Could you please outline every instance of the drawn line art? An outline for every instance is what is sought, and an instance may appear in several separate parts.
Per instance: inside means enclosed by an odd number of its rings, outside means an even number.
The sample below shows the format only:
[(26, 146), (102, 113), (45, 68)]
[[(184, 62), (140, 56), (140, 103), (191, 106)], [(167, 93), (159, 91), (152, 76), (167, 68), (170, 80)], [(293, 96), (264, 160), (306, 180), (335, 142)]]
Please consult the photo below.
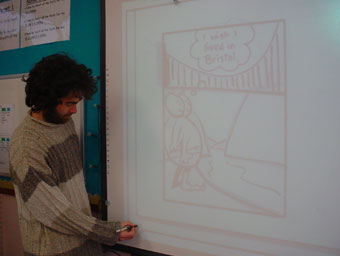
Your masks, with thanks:
[[(162, 198), (165, 205), (180, 204), (186, 207), (209, 210), (223, 214), (239, 212), (267, 216), (281, 218), (276, 220), (282, 221), (286, 216), (287, 129), (286, 64), (285, 20), (280, 20), (269, 21), (178, 31), (164, 33), (162, 48), (163, 54), (162, 79), (163, 107), (163, 147)], [(133, 130), (126, 139), (131, 141), (132, 156), (126, 164), (129, 171), (126, 179), (135, 181), (129, 185), (128, 205), (134, 206), (130, 210), (127, 206), (128, 216), (134, 216), (145, 225), (144, 233), (176, 238), (165, 230), (155, 229), (155, 226), (192, 230), (202, 233), (206, 232), (212, 235), (216, 235), (225, 239), (223, 243), (185, 236), (188, 242), (196, 241), (204, 245), (235, 249), (235, 253), (243, 256), (245, 252), (255, 255), (294, 255), (280, 253), (288, 251), (300, 251), (309, 255), (339, 255), (339, 249), (311, 243), (276, 237), (269, 234), (256, 234), (231, 228), (223, 228), (189, 222), (182, 219), (169, 219), (165, 216), (157, 216), (147, 213), (138, 199), (139, 194), (145, 189), (139, 180), (143, 175), (138, 167), (140, 163), (137, 150), (136, 113), (137, 106), (136, 57), (137, 22), (136, 13), (146, 10), (166, 6), (167, 3), (125, 10), (125, 25), (131, 20), (131, 27), (127, 26), (125, 37), (126, 45), (132, 45), (126, 48), (125, 57), (126, 71), (125, 76), (128, 91), (133, 91), (134, 105), (128, 106), (128, 94), (126, 94), (126, 111), (134, 116), (127, 123), (127, 130)], [(233, 58), (224, 57), (226, 61), (236, 61), (236, 56), (241, 56), (236, 68), (236, 63), (230, 63), (225, 66), (217, 65), (213, 68), (198, 66), (198, 56), (193, 53), (196, 59), (191, 57), (190, 49), (195, 42), (195, 33), (199, 31), (204, 34), (205, 30), (223, 30), (227, 28), (236, 29), (243, 26), (252, 27), (241, 31), (254, 31), (253, 37), (245, 36), (239, 41), (248, 47), (249, 56), (226, 53)], [(240, 196), (244, 197), (237, 203), (229, 199), (224, 190), (228, 188), (237, 195), (231, 183), (217, 183), (218, 170), (227, 170), (246, 187), (253, 187), (258, 191), (262, 190), (276, 200), (278, 204), (258, 201), (259, 194), (253, 197), (241, 192)], [(264, 134), (269, 132), (281, 139), (274, 141), (272, 145), (263, 145)], [(220, 108), (207, 111), (208, 104), (197, 104), (207, 102), (219, 106), (220, 99), (224, 99), (225, 109)], [(181, 43), (186, 52), (186, 56), (176, 55), (175, 40)], [(242, 131), (247, 124), (253, 128), (248, 137)], [(181, 108), (173, 104), (178, 97), (183, 105), (191, 106)], [(215, 198), (215, 196), (223, 197), (222, 201), (209, 202), (206, 198)], [(229, 239), (240, 241), (238, 248), (227, 245), (234, 245)], [(241, 139), (249, 143), (243, 147), (237, 147)], [(251, 250), (256, 246), (264, 252)], [(247, 206), (245, 200), (249, 201), (254, 206)], [(275, 152), (265, 151), (266, 146)], [(222, 191), (218, 191), (212, 187), (220, 187)], [(267, 120), (257, 123), (256, 119)], [(206, 49), (220, 49), (212, 46)], [(212, 62), (212, 56), (206, 60)], [(271, 175), (267, 180), (262, 178)], [(251, 172), (255, 168), (259, 172)], [(181, 114), (176, 116), (176, 110)], [(263, 154), (253, 154), (258, 151)]]
[[(164, 174), (166, 178), (164, 192), (166, 200), (173, 202), (200, 203), (205, 206), (265, 215), (281, 217), (285, 215), (285, 177), (286, 173), (285, 146), (286, 137), (285, 126), (286, 96), (284, 74), (284, 51), (283, 20), (266, 22), (241, 24), (165, 33), (163, 35), (163, 98)], [(204, 202), (201, 197), (199, 202), (186, 192), (209, 193), (209, 198), (214, 198), (214, 193), (225, 196), (229, 200)], [(186, 51), (176, 52), (179, 41)], [(244, 143), (247, 138), (252, 142)], [(268, 42), (263, 45), (263, 38)], [(274, 137), (279, 139), (272, 143)], [(251, 138), (251, 134), (258, 139)], [(179, 189), (184, 193), (178, 193)]]

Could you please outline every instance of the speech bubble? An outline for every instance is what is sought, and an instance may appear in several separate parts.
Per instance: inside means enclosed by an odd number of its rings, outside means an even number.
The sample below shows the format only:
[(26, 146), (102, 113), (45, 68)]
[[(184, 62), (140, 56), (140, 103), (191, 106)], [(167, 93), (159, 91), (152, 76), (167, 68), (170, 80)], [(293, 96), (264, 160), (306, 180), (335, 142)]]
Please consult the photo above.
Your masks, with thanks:
[(242, 26), (238, 26), (205, 30), (200, 30), (195, 32), (195, 40), (190, 49), (191, 57), (197, 60), (198, 67), (204, 71), (208, 72), (220, 69), (226, 71), (234, 71), (241, 65), (243, 65), (248, 62), (251, 54), (251, 50), (248, 44), (253, 40), (255, 33), (253, 28), (249, 25), (244, 25)]

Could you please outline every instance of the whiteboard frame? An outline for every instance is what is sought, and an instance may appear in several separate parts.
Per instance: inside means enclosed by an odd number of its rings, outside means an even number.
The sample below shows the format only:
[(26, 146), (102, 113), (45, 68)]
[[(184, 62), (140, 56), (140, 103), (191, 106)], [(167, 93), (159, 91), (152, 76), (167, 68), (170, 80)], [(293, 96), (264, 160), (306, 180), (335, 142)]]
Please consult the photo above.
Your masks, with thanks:
[[(319, 246), (316, 245), (316, 246), (308, 244), (296, 244), (292, 241), (280, 240), (273, 240), (274, 244), (279, 244), (281, 243), (289, 247), (300, 246), (303, 248), (305, 248), (309, 247), (318, 251), (328, 253), (326, 252), (333, 253), (338, 253), (337, 249)], [(103, 154), (106, 160), (102, 162), (103, 170), (103, 174), (105, 174), (104, 182), (102, 184), (103, 187), (105, 187), (105, 203), (109, 204), (109, 203), (106, 198), (107, 198), (107, 181), (106, 176), (108, 173), (106, 163), (108, 162), (106, 161), (115, 162), (111, 160), (113, 159), (106, 159), (106, 150)], [(107, 98), (106, 93), (106, 87), (103, 86), (102, 88), (105, 88), (102, 93), (103, 93), (102, 103), (106, 102)], [(121, 84), (115, 84), (114, 86), (117, 91), (117, 92), (121, 92)], [(105, 114), (102, 120), (107, 121), (107, 120), (112, 118), (112, 116), (108, 114), (108, 118)], [(106, 136), (104, 141), (102, 141), (102, 146), (103, 144), (105, 149), (106, 149), (106, 142), (107, 144), (106, 138)], [(106, 135), (107, 129), (110, 129), (112, 127), (108, 127), (104, 129), (106, 130), (101, 130), (105, 133), (105, 137)], [(101, 76), (106, 78), (106, 72), (105, 74), (106, 67), (104, 64), (104, 76)], [(109, 201), (114, 201), (116, 206), (116, 202), (114, 199), (116, 198), (110, 198)], [(260, 239), (260, 241), (263, 237), (258, 236), (260, 237), (255, 237), (255, 239), (253, 240)], [(108, 38), (105, 38), (105, 43), (109, 44)], [(107, 206), (105, 205), (106, 212), (105, 213), (107, 217)], [(105, 55), (104, 57), (106, 58), (112, 55)], [(117, 120), (119, 119), (119, 115), (114, 117), (114, 118), (118, 118)], [(106, 2), (111, 0), (105, 0), (105, 2)], [(116, 104), (119, 108), (118, 103)], [(105, 48), (107, 46), (104, 44)], [(107, 108), (105, 104), (105, 109)], [(105, 4), (104, 3), (104, 8), (105, 8)], [(105, 13), (105, 9), (104, 10), (104, 15)], [(119, 109), (116, 111), (119, 112)], [(105, 22), (107, 21), (105, 18)], [(119, 67), (116, 68), (119, 69)], [(123, 2), (125, 1), (120, 1)]]

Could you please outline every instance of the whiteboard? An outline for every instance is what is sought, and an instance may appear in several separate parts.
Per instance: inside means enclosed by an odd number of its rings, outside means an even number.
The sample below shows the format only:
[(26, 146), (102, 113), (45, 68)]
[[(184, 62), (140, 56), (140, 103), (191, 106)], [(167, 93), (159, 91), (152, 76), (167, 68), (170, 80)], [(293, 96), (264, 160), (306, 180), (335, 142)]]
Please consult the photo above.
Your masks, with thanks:
[[(0, 76), (0, 111), (1, 115), (0, 140), (0, 175), (9, 176), (8, 153), (10, 142), (10, 137), (15, 129), (27, 115), (29, 108), (25, 104), (25, 84), (22, 80), (23, 75), (27, 74), (15, 74), (17, 75)], [(83, 104), (79, 104), (78, 112), (72, 116), (73, 122), (74, 120), (76, 130), (81, 142), (81, 146), (82, 148), (83, 126)]]
[(339, 156), (340, 100), (339, 74), (340, 58), (340, 2), (331, 0), (272, 1), (268, 0), (222, 0), (168, 1), (164, 0), (124, 1), (106, 0), (106, 48), (107, 182), (109, 219), (128, 219), (139, 225), (137, 238), (122, 244), (144, 249), (174, 255), (298, 255), (320, 256), (340, 255), (340, 212), (339, 199), (340, 160)]

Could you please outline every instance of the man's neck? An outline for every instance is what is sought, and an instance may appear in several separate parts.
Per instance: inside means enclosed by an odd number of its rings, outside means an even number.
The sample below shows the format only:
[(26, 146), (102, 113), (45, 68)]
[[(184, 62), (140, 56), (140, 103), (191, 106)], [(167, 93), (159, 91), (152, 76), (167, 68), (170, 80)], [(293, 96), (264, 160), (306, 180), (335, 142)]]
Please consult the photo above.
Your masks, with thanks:
[(32, 110), (31, 115), (32, 117), (41, 121), (45, 121), (44, 117), (43, 116), (43, 112), (42, 111), (34, 112)]

